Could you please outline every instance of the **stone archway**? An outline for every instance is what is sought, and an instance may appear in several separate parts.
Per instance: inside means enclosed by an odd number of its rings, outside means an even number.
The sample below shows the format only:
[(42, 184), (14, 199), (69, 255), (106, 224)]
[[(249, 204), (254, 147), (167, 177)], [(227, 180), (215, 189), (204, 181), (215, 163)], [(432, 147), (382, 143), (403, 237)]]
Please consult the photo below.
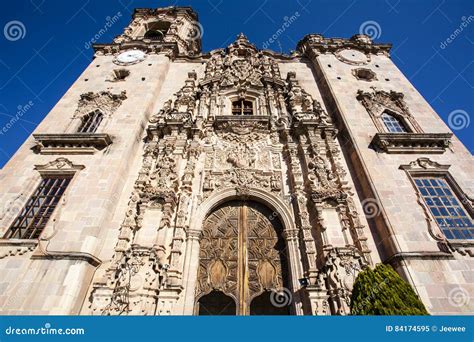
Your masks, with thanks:
[[(298, 245), (295, 222), (289, 207), (282, 199), (264, 190), (258, 189), (246, 189), (245, 194), (235, 188), (227, 188), (215, 192), (205, 201), (199, 206), (197, 211), (192, 214), (192, 219), (188, 233), (188, 240), (186, 249), (184, 273), (185, 292), (182, 306), (184, 314), (196, 314), (200, 311), (196, 309), (196, 304), (198, 299), (195, 291), (198, 285), (198, 280), (200, 252), (200, 239), (202, 238), (204, 225), (206, 218), (217, 208), (230, 201), (241, 200), (253, 202), (261, 205), (266, 208), (273, 219), (281, 223), (281, 230), (280, 234), (285, 247), (288, 268), (287, 283), (285, 287), (287, 293), (291, 293), (292, 312), (298, 315), (303, 314), (302, 306), (297, 290), (299, 289), (298, 280), (302, 273), (301, 257)], [(238, 300), (235, 296), (234, 298), (236, 305), (239, 305)], [(265, 294), (258, 299), (264, 300)], [(278, 295), (281, 301), (281, 291)], [(262, 290), (258, 293), (262, 294)], [(250, 309), (247, 309), (248, 314)]]
[[(290, 314), (291, 294), (288, 290), (284, 292), (281, 290), (289, 288), (286, 244), (282, 236), (283, 227), (280, 221), (268, 207), (252, 200), (234, 200), (221, 204), (210, 213), (204, 221), (200, 243), (199, 265), (196, 290), (196, 313), (205, 313), (210, 312), (228, 314), (229, 302), (229, 297), (234, 299), (236, 314), (240, 315), (257, 314)], [(288, 296), (283, 302), (278, 300), (280, 292)], [(216, 291), (221, 293), (221, 301), (217, 300)], [(211, 292), (214, 300), (208, 300)]]

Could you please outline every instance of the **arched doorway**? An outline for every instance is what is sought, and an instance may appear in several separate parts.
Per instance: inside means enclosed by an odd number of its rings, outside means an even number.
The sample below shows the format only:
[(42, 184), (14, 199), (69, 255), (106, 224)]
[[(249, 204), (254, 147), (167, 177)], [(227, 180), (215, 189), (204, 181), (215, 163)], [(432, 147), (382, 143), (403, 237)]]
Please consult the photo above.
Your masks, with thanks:
[[(220, 314), (229, 314), (229, 307), (235, 307), (235, 314), (239, 315), (260, 314), (289, 314), (290, 299), (283, 307), (280, 302), (272, 301), (272, 293), (281, 293), (282, 288), (288, 289), (288, 272), (285, 241), (282, 236), (283, 226), (275, 213), (267, 207), (255, 201), (247, 201), (233, 200), (220, 205), (209, 214), (204, 221), (200, 246), (199, 265), (196, 294), (196, 314)], [(212, 307), (203, 308), (207, 305)], [(231, 305), (229, 298), (233, 301)]]

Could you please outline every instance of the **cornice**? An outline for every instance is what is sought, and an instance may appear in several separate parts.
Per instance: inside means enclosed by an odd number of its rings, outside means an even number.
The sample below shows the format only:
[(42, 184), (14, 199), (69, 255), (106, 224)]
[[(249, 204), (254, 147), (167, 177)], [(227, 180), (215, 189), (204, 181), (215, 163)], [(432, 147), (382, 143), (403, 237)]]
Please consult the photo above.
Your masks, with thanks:
[(297, 45), (297, 50), (308, 55), (312, 53), (319, 53), (323, 54), (328, 53), (334, 53), (342, 49), (355, 49), (363, 52), (367, 54), (384, 54), (388, 56), (391, 48), (393, 44), (378, 43), (374, 43), (369, 36), (359, 34), (355, 35), (348, 39), (346, 38), (326, 38), (319, 34), (307, 34)]
[(407, 154), (414, 153), (418, 154), (423, 153), (431, 154), (444, 153), (449, 146), (450, 140), (453, 134), (451, 133), (377, 133), (372, 140), (371, 145), (377, 148), (378, 151), (382, 151), (390, 154), (393, 153), (400, 153)]
[(178, 55), (178, 44), (175, 42), (160, 42), (150, 41), (148, 42), (143, 39), (139, 40), (135, 40), (121, 43), (99, 44), (92, 44), (95, 52), (95, 57), (99, 56), (108, 55), (113, 55), (125, 50), (138, 49), (150, 54), (158, 54), (163, 53), (169, 55), (170, 57), (174, 57)]
[(141, 17), (156, 16), (162, 14), (170, 14), (176, 16), (181, 15), (195, 21), (198, 21), (198, 14), (191, 7), (187, 6), (171, 6), (167, 7), (153, 9), (151, 8), (135, 8), (133, 15), (133, 19)]
[(92, 154), (107, 147), (112, 143), (112, 139), (108, 134), (88, 133), (70, 133), (68, 134), (32, 134), (36, 142), (36, 151), (41, 154)]

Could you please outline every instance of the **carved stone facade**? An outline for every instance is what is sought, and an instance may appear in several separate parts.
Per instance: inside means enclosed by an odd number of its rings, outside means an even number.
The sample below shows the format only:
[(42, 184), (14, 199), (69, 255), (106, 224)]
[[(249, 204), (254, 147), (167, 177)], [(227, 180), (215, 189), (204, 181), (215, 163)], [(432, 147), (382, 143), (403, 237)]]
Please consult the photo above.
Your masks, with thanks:
[[(0, 299), (2, 313), (90, 314), (95, 315), (266, 314), (349, 315), (353, 282), (361, 270), (383, 262), (390, 263), (414, 288), (432, 313), (467, 313), (473, 311), (473, 242), (446, 239), (414, 185), (414, 174), (438, 174), (449, 178), (468, 213), (472, 215), (472, 185), (467, 170), (472, 169), (472, 157), (445, 126), (432, 124), (435, 114), (420, 96), (406, 95), (410, 85), (389, 60), (390, 45), (374, 44), (368, 37), (357, 35), (350, 39), (328, 39), (316, 34), (304, 37), (293, 56), (258, 50), (242, 33), (227, 48), (201, 53), (197, 16), (189, 7), (136, 10), (131, 24), (110, 44), (95, 45), (96, 55), (86, 73), (91, 82), (75, 84), (0, 174), (5, 207), (17, 206), (19, 212), (42, 177), (72, 176), (72, 181), (38, 240), (0, 239), (0, 269), (9, 269), (5, 287)], [(105, 117), (95, 133), (76, 133), (77, 120), (98, 109)], [(407, 125), (407, 133), (389, 134), (380, 116), (387, 110)], [(466, 304), (446, 306), (452, 289), (458, 287), (467, 294)], [(51, 295), (38, 305), (27, 292), (33, 288), (47, 292)], [(15, 210), (8, 210), (0, 217), (6, 234), (15, 216)], [(388, 86), (381, 81), (394, 74), (403, 81)], [(116, 83), (103, 75), (122, 74), (125, 69), (127, 77)], [(439, 282), (426, 279), (433, 268), (437, 268)], [(11, 271), (7, 260), (18, 260), (18, 267)], [(7, 301), (10, 296), (23, 298), (21, 303)], [(57, 275), (45, 269), (51, 267), (61, 270)]]

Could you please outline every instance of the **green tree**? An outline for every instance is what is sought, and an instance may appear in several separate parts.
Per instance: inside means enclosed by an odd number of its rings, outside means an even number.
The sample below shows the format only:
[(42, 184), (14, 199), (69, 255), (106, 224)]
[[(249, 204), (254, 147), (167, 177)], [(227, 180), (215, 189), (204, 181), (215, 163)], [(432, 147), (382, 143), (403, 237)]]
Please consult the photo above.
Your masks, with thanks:
[(428, 315), (427, 310), (410, 285), (404, 281), (390, 265), (378, 264), (372, 271), (369, 267), (359, 273), (354, 284), (351, 301), (351, 315)]

